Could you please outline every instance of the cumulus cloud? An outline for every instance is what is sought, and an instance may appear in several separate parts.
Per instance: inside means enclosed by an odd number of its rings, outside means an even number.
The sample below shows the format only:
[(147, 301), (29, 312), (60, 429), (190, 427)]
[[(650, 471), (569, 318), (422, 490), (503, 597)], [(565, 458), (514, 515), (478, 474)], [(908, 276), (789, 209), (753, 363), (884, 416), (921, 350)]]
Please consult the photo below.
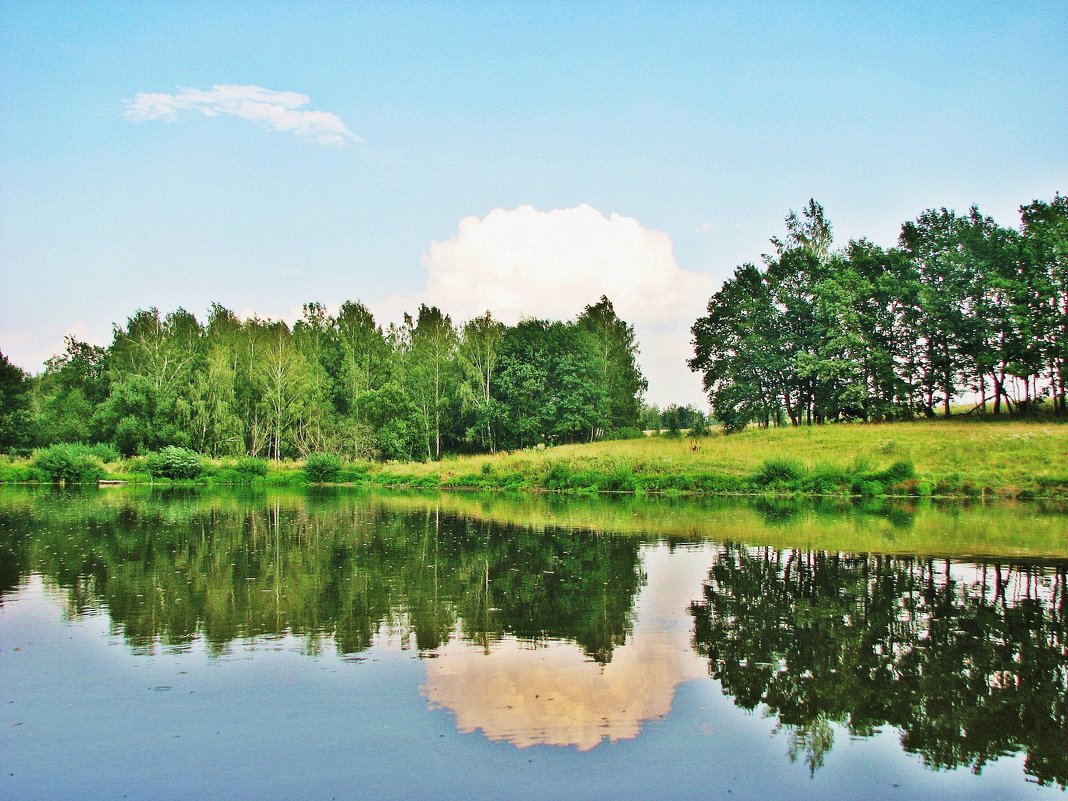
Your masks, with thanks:
[(276, 91), (252, 85), (215, 85), (209, 91), (180, 87), (175, 94), (141, 92), (126, 105), (124, 116), (131, 121), (163, 120), (175, 121), (181, 112), (192, 111), (211, 117), (230, 115), (253, 121), (273, 130), (292, 134), (301, 139), (329, 145), (341, 145), (351, 141), (361, 141), (338, 116), (332, 113), (305, 108), (311, 101), (310, 96), (290, 91)]
[(512, 325), (524, 316), (568, 320), (606, 294), (622, 319), (634, 324), (642, 350), (641, 363), (650, 383), (650, 399), (659, 402), (701, 402), (699, 383), (684, 364), (689, 354), (689, 327), (703, 311), (712, 290), (712, 277), (683, 269), (675, 260), (671, 236), (662, 231), (646, 228), (636, 219), (615, 213), (607, 215), (585, 204), (573, 208), (541, 211), (529, 205), (511, 209), (495, 209), (483, 217), (463, 218), (451, 239), (431, 243), (421, 261), (428, 271), (426, 287), (415, 296), (392, 297), (376, 308), (390, 320), (421, 302), (438, 306), (460, 322), (489, 310), (496, 318)]

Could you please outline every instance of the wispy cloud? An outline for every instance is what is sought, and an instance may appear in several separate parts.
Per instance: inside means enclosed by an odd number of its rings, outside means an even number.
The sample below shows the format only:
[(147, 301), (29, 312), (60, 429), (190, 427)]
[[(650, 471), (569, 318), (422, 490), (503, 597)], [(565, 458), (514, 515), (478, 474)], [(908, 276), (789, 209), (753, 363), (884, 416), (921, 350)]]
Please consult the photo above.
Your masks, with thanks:
[(259, 123), (272, 130), (289, 133), (301, 139), (334, 146), (363, 141), (347, 127), (342, 119), (333, 113), (304, 108), (312, 101), (309, 96), (293, 91), (276, 91), (252, 85), (215, 85), (209, 91), (180, 87), (175, 94), (140, 92), (132, 101), (128, 101), (124, 115), (130, 121), (158, 120), (175, 121), (182, 112), (189, 111), (198, 112), (209, 117), (224, 115), (236, 116)]

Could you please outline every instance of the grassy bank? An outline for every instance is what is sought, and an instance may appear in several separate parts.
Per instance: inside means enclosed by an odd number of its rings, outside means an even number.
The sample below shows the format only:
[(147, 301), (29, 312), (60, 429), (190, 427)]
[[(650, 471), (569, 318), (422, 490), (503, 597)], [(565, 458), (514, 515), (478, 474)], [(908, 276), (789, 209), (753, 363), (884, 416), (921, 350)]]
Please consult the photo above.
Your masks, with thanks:
[[(389, 464), (365, 462), (330, 465), (250, 460), (202, 460), (195, 484), (230, 484), (296, 485), (319, 482), (378, 487), (556, 491), (572, 493), (752, 494), (937, 497), (1068, 498), (1068, 424), (938, 420), (906, 423), (827, 426), (747, 431), (729, 436), (715, 434), (697, 439), (660, 437), (525, 450), (507, 453), (446, 458), (440, 462)], [(99, 478), (141, 483), (169, 481), (151, 476), (148, 458), (101, 462)], [(0, 482), (30, 482), (46, 480), (32, 458), (0, 462)]]
[(435, 463), (383, 466), (370, 475), (381, 482), (452, 488), (560, 490), (574, 492), (664, 492), (671, 494), (777, 494), (941, 497), (1068, 498), (1068, 424), (939, 420), (924, 422), (752, 430), (729, 436), (716, 434), (696, 439), (658, 437), (448, 459)]

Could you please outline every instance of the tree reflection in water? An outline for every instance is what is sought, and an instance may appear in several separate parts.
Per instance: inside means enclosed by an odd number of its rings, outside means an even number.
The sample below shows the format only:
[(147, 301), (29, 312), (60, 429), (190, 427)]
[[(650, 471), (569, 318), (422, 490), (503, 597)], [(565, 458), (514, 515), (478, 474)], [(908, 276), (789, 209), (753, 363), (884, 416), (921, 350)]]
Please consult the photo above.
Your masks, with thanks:
[(790, 734), (789, 756), (803, 757), (814, 772), (834, 743), (831, 722), (843, 724), (852, 735), (865, 736), (888, 724), (900, 730), (902, 746), (932, 768), (970, 767), (976, 773), (997, 756), (1025, 752), (1025, 771), (1041, 784), (1068, 784), (1068, 652), (1066, 648), (1066, 562), (981, 562), (973, 564), (885, 555), (853, 555), (724, 544), (706, 582), (702, 600), (692, 605), (695, 649), (708, 658), (710, 672), (743, 709), (766, 708)]
[(290, 634), (303, 637), (310, 652), (330, 638), (339, 652), (351, 654), (367, 649), (382, 629), (397, 634), (405, 647), (429, 650), (440, 647), (455, 631), (466, 640), (487, 645), (507, 634), (534, 642), (563, 639), (577, 642), (590, 659), (606, 664), (629, 631), (634, 599), (642, 580), (638, 540), (563, 529), (540, 530), (476, 520), (428, 508), (398, 513), (365, 496), (299, 495), (245, 498), (176, 492), (102, 499), (99, 495), (37, 493), (0, 506), (0, 554), (3, 558), (0, 598), (33, 571), (66, 591), (70, 616), (105, 607), (115, 630), (136, 650), (182, 650), (201, 637), (212, 653), (223, 653), (235, 639)]
[[(428, 676), (428, 692), (442, 705), (458, 710), (457, 696), (470, 702), (457, 725), (507, 736), (515, 725), (474, 715), (495, 700), (469, 691), (448, 672), (473, 656), (457, 656), (457, 649), (496, 654), (477, 666), (487, 688), (509, 672), (545, 663), (557, 685), (560, 665), (578, 660), (575, 676), (603, 666), (597, 686), (570, 705), (627, 709), (629, 718), (605, 728), (599, 711), (565, 738), (540, 722), (545, 732), (524, 741), (584, 744), (635, 735), (642, 720), (667, 714), (675, 686), (692, 676), (693, 654), (681, 655), (674, 643), (639, 642), (634, 603), (645, 581), (640, 549), (658, 538), (511, 522), (443, 510), (440, 500), (395, 502), (353, 493), (131, 493), (7, 492), (0, 503), (0, 604), (33, 573), (64, 592), (70, 617), (106, 608), (113, 629), (137, 652), (181, 651), (202, 640), (211, 654), (224, 654), (238, 639), (296, 635), (312, 653), (329, 644), (343, 655), (364, 651), (385, 632), (405, 646), (425, 652), (449, 650)], [(693, 645), (725, 691), (744, 709), (765, 708), (789, 736), (788, 754), (817, 770), (833, 746), (836, 724), (860, 737), (891, 725), (900, 731), (902, 746), (932, 768), (981, 767), (1001, 755), (1025, 753), (1027, 773), (1040, 784), (1068, 785), (1068, 646), (1065, 635), (1068, 562), (1052, 560), (957, 561), (727, 544), (716, 547), (705, 586), (672, 572), (667, 583), (681, 584), (693, 618)], [(647, 707), (632, 703), (635, 674), (650, 677), (649, 665), (668, 667), (664, 692), (647, 692)], [(517, 679), (506, 686), (529, 690), (534, 684)], [(686, 599), (669, 607), (685, 617)], [(531, 714), (540, 721), (550, 713), (539, 706)]]

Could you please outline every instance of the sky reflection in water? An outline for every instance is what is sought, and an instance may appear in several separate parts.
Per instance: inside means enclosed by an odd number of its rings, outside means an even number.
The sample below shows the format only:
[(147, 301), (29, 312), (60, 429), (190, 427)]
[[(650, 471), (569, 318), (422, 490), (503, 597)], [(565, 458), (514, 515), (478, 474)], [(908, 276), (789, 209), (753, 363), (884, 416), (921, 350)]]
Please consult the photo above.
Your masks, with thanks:
[(1060, 794), (1065, 775), (1064, 562), (1007, 558), (977, 563), (664, 540), (518, 525), (443, 513), (431, 498), (420, 507), (376, 497), (65, 496), (5, 493), (0, 499), (2, 565), (0, 626), (2, 797), (342, 797), (369, 794), (391, 797), (870, 797), (870, 793), (1005, 798)]

